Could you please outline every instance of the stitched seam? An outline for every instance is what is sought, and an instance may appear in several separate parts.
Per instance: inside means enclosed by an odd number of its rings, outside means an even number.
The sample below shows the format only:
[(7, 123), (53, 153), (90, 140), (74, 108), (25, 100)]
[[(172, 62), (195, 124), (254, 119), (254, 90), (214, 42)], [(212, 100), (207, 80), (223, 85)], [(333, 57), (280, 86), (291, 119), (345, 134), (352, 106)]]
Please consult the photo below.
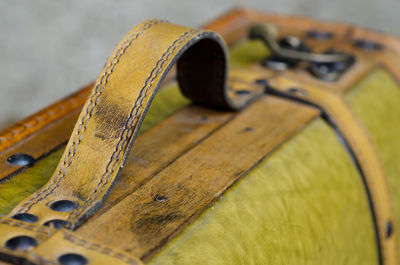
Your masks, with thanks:
[[(115, 169), (116, 165), (120, 159), (121, 152), (126, 146), (131, 135), (134, 130), (133, 125), (136, 121), (143, 104), (143, 102), (151, 88), (155, 79), (161, 73), (161, 69), (168, 60), (170, 55), (175, 51), (178, 46), (193, 34), (200, 31), (196, 29), (193, 29), (184, 33), (169, 46), (166, 51), (156, 63), (151, 71), (139, 93), (139, 96), (134, 105), (131, 111), (128, 119), (124, 126), (123, 131), (115, 149), (106, 167), (106, 169), (95, 189), (89, 198), (79, 207), (70, 213), (66, 221), (75, 220), (81, 212), (94, 201), (95, 201), (102, 192), (104, 188), (108, 183)], [(114, 162), (109, 173), (111, 162)], [(103, 182), (105, 178), (105, 182)]]
[(85, 248), (89, 250), (98, 252), (105, 255), (115, 258), (132, 265), (136, 265), (138, 264), (136, 260), (130, 256), (122, 252), (118, 251), (117, 251), (106, 246), (103, 246), (97, 243), (90, 242), (84, 239), (78, 237), (69, 233), (64, 232), (64, 239), (65, 239), (72, 243)]
[[(16, 256), (15, 253), (16, 252), (5, 247), (0, 247), (0, 252), (4, 253), (13, 257), (16, 257), (22, 260), (23, 262), (22, 264), (33, 264), (30, 262), (34, 262), (34, 264), (38, 264), (55, 265), (59, 265), (59, 263), (54, 261), (48, 260), (40, 256), (33, 252), (22, 252), (24, 253), (18, 252)], [(24, 262), (24, 261), (28, 261), (28, 263)]]
[[(64, 232), (64, 238), (72, 243), (93, 251), (95, 251), (111, 257), (115, 258), (132, 265), (136, 265), (138, 264), (136, 260), (130, 256), (126, 254), (101, 245), (97, 243), (90, 242), (84, 239), (78, 237), (74, 235)], [(51, 231), (44, 227), (20, 221), (11, 219), (7, 219), (1, 218), (0, 220), (0, 224), (6, 225), (34, 232), (38, 234), (45, 234), (49, 239), (53, 235), (55, 231)], [(34, 253), (30, 254), (35, 254), (35, 258), (45, 259), (46, 261), (51, 262), (48, 260), (43, 257), (39, 256)]]
[(18, 220), (8, 219), (2, 219), (4, 218), (0, 219), (0, 224), (6, 225), (22, 229), (31, 231), (37, 233), (45, 234), (47, 236), (51, 236), (54, 232), (55, 231), (50, 231), (47, 228), (39, 226), (24, 222), (16, 221)]
[[(105, 66), (103, 74), (100, 78), (100, 82), (96, 86), (91, 95), (89, 103), (85, 110), (85, 114), (82, 118), (78, 128), (77, 132), (74, 136), (72, 145), (69, 149), (68, 154), (65, 158), (57, 174), (50, 185), (45, 189), (33, 197), (22, 206), (18, 212), (23, 212), (26, 206), (25, 212), (29, 211), (33, 206), (51, 194), (57, 187), (65, 175), (67, 170), (71, 164), (74, 156), (83, 134), (96, 106), (109, 77), (128, 47), (145, 31), (154, 25), (165, 22), (160, 20), (152, 20), (142, 26), (142, 28), (134, 32), (126, 39), (110, 61), (110, 63)], [(59, 177), (62, 171), (62, 174), (60, 178)], [(77, 139), (78, 135), (80, 139)]]
[[(69, 111), (73, 109), (82, 105), (82, 104), (76, 102), (76, 97), (82, 97), (82, 94), (85, 94), (83, 90), (82, 92), (72, 98), (66, 99), (65, 101), (61, 102), (56, 106), (50, 107), (46, 110), (42, 112), (37, 114), (33, 117), (29, 119), (20, 122), (5, 130), (0, 136), (0, 151), (4, 150), (9, 147), (15, 137), (19, 135), (23, 135), (28, 129), (32, 128), (32, 133), (35, 132), (34, 128), (41, 125), (45, 126), (50, 122), (54, 120), (53, 117), (60, 113)], [(29, 135), (31, 134), (25, 134), (25, 137)]]

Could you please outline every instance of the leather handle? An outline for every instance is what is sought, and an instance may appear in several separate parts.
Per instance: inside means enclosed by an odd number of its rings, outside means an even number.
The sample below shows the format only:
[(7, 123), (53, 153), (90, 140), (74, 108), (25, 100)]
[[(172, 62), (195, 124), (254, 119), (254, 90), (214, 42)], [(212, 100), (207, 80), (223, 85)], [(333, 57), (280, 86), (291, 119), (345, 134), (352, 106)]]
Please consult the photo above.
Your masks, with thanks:
[(91, 93), (84, 107), (63, 155), (52, 177), (46, 185), (19, 204), (11, 213), (10, 217), (19, 218), (34, 215), (38, 223), (45, 224), (55, 223), (62, 224), (74, 230), (100, 207), (119, 173), (140, 128), (141, 123), (162, 81), (174, 63), (178, 60), (177, 75), (179, 84), (183, 94), (190, 98), (195, 102), (208, 106), (229, 109), (239, 109), (245, 105), (251, 97), (247, 96), (247, 100), (231, 97), (226, 85), (227, 73), (227, 55), (224, 42), (217, 34), (209, 31), (188, 28), (172, 24), (159, 20), (149, 20), (132, 29), (121, 41), (114, 50), (97, 80)]

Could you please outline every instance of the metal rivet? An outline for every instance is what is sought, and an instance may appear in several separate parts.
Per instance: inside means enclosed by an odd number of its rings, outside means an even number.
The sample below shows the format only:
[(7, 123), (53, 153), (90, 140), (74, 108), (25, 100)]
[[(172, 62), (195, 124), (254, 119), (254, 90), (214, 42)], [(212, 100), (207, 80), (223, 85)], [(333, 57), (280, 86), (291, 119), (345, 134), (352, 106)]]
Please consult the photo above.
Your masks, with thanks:
[(155, 201), (160, 202), (164, 202), (168, 200), (168, 197), (163, 195), (156, 195), (154, 199)]
[(12, 250), (25, 250), (29, 248), (37, 246), (38, 243), (37, 242), (34, 238), (27, 236), (18, 236), (8, 240), (5, 244), (6, 247)]
[(50, 207), (52, 210), (60, 212), (67, 212), (76, 209), (78, 206), (79, 205), (75, 202), (68, 200), (60, 200), (51, 204)]
[(309, 31), (306, 34), (307, 37), (310, 38), (318, 40), (325, 40), (330, 39), (334, 37), (334, 33), (325, 31), (313, 30)]
[(384, 47), (379, 43), (378, 43), (371, 41), (360, 39), (354, 41), (354, 46), (361, 49), (368, 51), (378, 51), (382, 49)]
[(393, 233), (393, 228), (392, 223), (391, 221), (387, 221), (386, 226), (386, 238), (390, 238), (390, 237)]
[(33, 163), (34, 162), (34, 158), (31, 156), (27, 154), (19, 153), (21, 154), (16, 154), (12, 155), (7, 158), (7, 162), (13, 165), (18, 166), (27, 166)]
[(14, 219), (23, 221), (31, 223), (34, 223), (38, 221), (38, 217), (32, 214), (26, 213), (19, 213), (21, 214), (17, 214), (12, 217)]
[(250, 93), (250, 91), (248, 90), (235, 90), (235, 92), (234, 90), (235, 94), (240, 95), (246, 95)]
[(264, 79), (259, 79), (255, 81), (255, 84), (260, 85), (266, 87), (268, 86), (268, 81)]
[(306, 95), (309, 93), (306, 90), (298, 88), (290, 88), (286, 91), (289, 93), (294, 94), (299, 94)]
[(88, 261), (84, 256), (77, 254), (73, 253), (69, 253), (63, 255), (58, 258), (58, 262), (63, 265), (84, 265), (88, 263)]
[(288, 63), (277, 59), (271, 58), (267, 58), (263, 63), (264, 66), (270, 69), (277, 71), (284, 71), (288, 69), (289, 67)]
[(251, 127), (247, 127), (243, 129), (243, 131), (248, 132), (254, 131), (255, 130)]
[(68, 225), (69, 223), (66, 221), (59, 219), (52, 219), (54, 220), (50, 220), (44, 223), (43, 225), (46, 226), (52, 227), (56, 229), (60, 229)]

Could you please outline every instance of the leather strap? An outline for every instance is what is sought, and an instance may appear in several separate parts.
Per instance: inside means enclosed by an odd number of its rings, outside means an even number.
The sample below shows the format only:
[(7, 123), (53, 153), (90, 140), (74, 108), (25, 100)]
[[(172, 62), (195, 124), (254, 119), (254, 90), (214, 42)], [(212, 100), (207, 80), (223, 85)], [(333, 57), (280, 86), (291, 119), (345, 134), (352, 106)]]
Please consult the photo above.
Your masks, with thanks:
[(139, 25), (126, 35), (114, 50), (97, 80), (80, 116), (60, 162), (52, 177), (46, 185), (21, 203), (11, 212), (10, 217), (22, 219), (33, 215), (39, 224), (61, 223), (74, 230), (100, 207), (124, 164), (125, 159), (139, 131), (141, 123), (162, 81), (174, 63), (179, 59), (177, 69), (178, 82), (183, 93), (194, 102), (211, 107), (238, 110), (263, 91), (246, 91), (246, 93), (231, 93), (226, 85), (227, 65), (226, 49), (222, 39), (213, 32), (179, 26), (159, 20), (149, 20)]
[(324, 111), (335, 126), (343, 136), (346, 143), (354, 155), (363, 175), (364, 180), (369, 198), (377, 234), (377, 238), (381, 264), (387, 264), (394, 265), (398, 264), (397, 249), (397, 231), (395, 231), (395, 216), (392, 207), (384, 170), (379, 156), (374, 145), (370, 139), (366, 130), (340, 94), (332, 90), (311, 86), (283, 76), (278, 76), (268, 81), (272, 91), (279, 94), (318, 106)]
[(0, 217), (0, 259), (15, 264), (102, 264), (106, 265), (110, 264), (121, 265), (142, 265), (140, 260), (122, 251), (113, 249), (95, 242), (80, 237), (73, 232), (65, 230), (57, 230), (53, 228), (42, 226), (4, 217)]

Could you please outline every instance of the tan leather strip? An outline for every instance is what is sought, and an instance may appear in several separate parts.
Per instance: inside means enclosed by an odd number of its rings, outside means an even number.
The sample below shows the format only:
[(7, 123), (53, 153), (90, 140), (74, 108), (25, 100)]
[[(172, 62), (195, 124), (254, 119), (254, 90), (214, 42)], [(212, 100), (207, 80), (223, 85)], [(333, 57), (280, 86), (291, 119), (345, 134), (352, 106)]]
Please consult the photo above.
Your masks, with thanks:
[(97, 211), (95, 215), (88, 220), (89, 223), (95, 218), (108, 210), (124, 198), (136, 190), (162, 170), (167, 167), (177, 159), (206, 138), (215, 131), (222, 127), (234, 117), (237, 113), (214, 110), (198, 106), (191, 105), (175, 113), (158, 124), (147, 132), (139, 136), (135, 143), (134, 150), (128, 157), (125, 165), (112, 191), (101, 208)]
[(183, 27), (152, 19), (136, 27), (122, 40), (112, 54), (95, 84), (92, 92), (82, 111), (65, 152), (52, 178), (43, 188), (24, 201), (13, 210), (11, 215), (28, 212), (38, 217), (41, 223), (56, 219), (65, 221), (73, 229), (77, 227), (100, 207), (119, 172), (131, 147), (152, 99), (166, 74), (178, 58), (178, 79), (182, 92), (195, 102), (214, 107), (237, 109), (247, 104), (255, 94), (259, 94), (263, 91), (249, 92), (243, 97), (247, 100), (239, 100), (229, 97), (225, 84), (227, 64), (224, 43), (217, 34), (211, 32)]
[[(116, 265), (139, 265), (143, 263), (140, 260), (122, 251), (113, 249), (109, 247), (83, 238), (72, 232), (63, 229), (59, 230), (52, 228), (39, 225), (31, 224), (17, 220), (4, 217), (0, 217), (0, 258), (5, 261), (11, 262), (14, 264), (35, 264), (39, 265), (44, 264), (60, 264), (60, 258), (62, 261), (64, 255), (78, 255), (82, 258), (87, 260), (88, 264), (105, 265), (115, 264)], [(25, 244), (29, 243), (30, 248), (14, 250), (12, 248), (18, 245), (18, 238), (25, 237)]]
[[(130, 254), (146, 260), (176, 234), (183, 229), (234, 183), (243, 176), (269, 153), (286, 141), (300, 130), (311, 120), (319, 114), (317, 110), (303, 105), (269, 96), (263, 96), (237, 115), (231, 120), (181, 156), (162, 171), (158, 173), (142, 186), (105, 212), (101, 215), (78, 228), (77, 232), (85, 237), (90, 237), (100, 242), (108, 242), (112, 247), (126, 249)], [(158, 148), (155, 144), (149, 147), (149, 152)], [(135, 171), (125, 172), (134, 176)], [(157, 133), (153, 130), (152, 134), (156, 137)]]
[(371, 141), (366, 130), (339, 93), (329, 90), (304, 84), (287, 78), (283, 76), (279, 76), (268, 80), (271, 88), (290, 97), (294, 97), (319, 106), (324, 110), (342, 134), (355, 156), (363, 174), (365, 182), (371, 198), (372, 208), (377, 226), (378, 242), (381, 249), (381, 254), (382, 264), (388, 264), (393, 265), (398, 264), (397, 245), (397, 232), (394, 226), (395, 222), (395, 216), (392, 207), (384, 170), (380, 158), (375, 149), (374, 145)]

